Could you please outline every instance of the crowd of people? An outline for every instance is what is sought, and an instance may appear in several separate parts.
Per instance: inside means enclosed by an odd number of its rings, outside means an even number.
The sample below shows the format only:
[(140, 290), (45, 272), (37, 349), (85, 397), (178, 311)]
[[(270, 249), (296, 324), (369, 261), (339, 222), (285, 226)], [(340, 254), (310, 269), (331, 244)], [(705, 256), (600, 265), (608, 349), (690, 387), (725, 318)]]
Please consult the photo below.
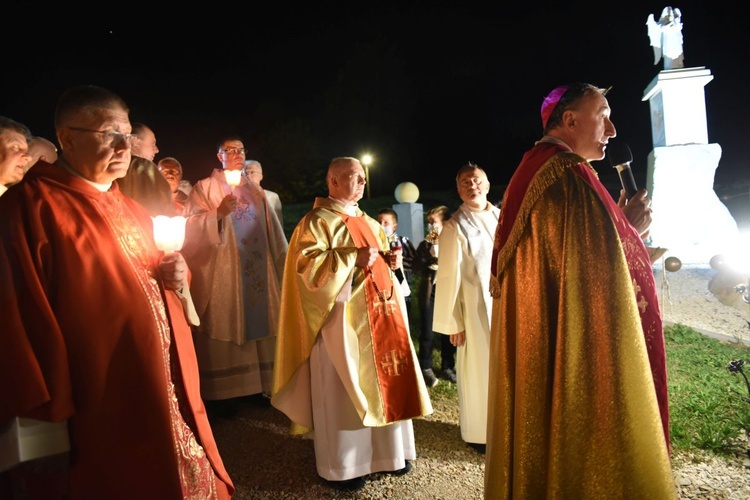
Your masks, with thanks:
[[(664, 337), (649, 251), (644, 244), (652, 218), (647, 191), (613, 200), (589, 162), (602, 159), (609, 139), (616, 136), (606, 90), (583, 82), (554, 88), (541, 104), (543, 136), (523, 157), (497, 206), (488, 201), (491, 171), (470, 162), (458, 168), (455, 181), (460, 207), (432, 206), (426, 214), (428, 236), (417, 244), (398, 232), (398, 214), (388, 206), (372, 217), (358, 206), (366, 186), (365, 170), (357, 157), (333, 157), (326, 173), (327, 196), (317, 198), (286, 240), (279, 195), (263, 188), (261, 162), (251, 159), (241, 136), (220, 137), (215, 148), (218, 164), (209, 176), (192, 184), (183, 179), (182, 163), (172, 155), (154, 162), (158, 149), (154, 130), (131, 119), (128, 104), (108, 89), (91, 85), (71, 87), (60, 97), (53, 115), (57, 143), (36, 136), (20, 121), (0, 116), (0, 306), (6, 326), (0, 338), (0, 442), (10, 442), (23, 425), (56, 430), (56, 447), (40, 441), (37, 455), (21, 459), (0, 448), (0, 498), (230, 498), (235, 490), (213, 437), (208, 415), (232, 416), (240, 399), (270, 405), (288, 417), (292, 434), (312, 439), (317, 475), (333, 488), (358, 491), (374, 473), (408, 475), (417, 456), (413, 420), (433, 413), (429, 390), (438, 384), (432, 353), (440, 351), (440, 378), (457, 385), (461, 439), (485, 457), (485, 498), (675, 498), (671, 469)], [(152, 219), (161, 214), (185, 219), (184, 243), (168, 251), (158, 250)], [(409, 327), (412, 314), (420, 314), (417, 349)], [(420, 286), (412, 295), (414, 275)]]

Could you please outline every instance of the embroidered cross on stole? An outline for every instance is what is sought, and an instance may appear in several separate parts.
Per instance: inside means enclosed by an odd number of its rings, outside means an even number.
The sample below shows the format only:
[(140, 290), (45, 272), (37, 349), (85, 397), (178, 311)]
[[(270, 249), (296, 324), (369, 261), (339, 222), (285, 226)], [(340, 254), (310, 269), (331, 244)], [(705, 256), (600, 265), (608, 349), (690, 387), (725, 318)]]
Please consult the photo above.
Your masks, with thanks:
[[(384, 415), (388, 423), (417, 417), (421, 415), (418, 379), (411, 350), (411, 340), (405, 322), (405, 317), (399, 303), (395, 300), (393, 282), (388, 264), (381, 254), (365, 273), (365, 295), (374, 357), (380, 390), (384, 406)], [(358, 248), (365, 246), (380, 248), (378, 240), (364, 217), (352, 217), (342, 214), (340, 215)]]

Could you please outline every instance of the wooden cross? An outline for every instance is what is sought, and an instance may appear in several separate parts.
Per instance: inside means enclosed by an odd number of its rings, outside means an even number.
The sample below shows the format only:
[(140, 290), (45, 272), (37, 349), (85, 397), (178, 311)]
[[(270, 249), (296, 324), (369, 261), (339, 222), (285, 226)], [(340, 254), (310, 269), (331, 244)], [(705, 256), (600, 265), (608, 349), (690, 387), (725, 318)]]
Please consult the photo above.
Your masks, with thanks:
[(401, 375), (400, 365), (408, 365), (406, 356), (400, 351), (391, 350), (383, 356), (381, 364), (385, 373), (390, 376), (397, 376)]

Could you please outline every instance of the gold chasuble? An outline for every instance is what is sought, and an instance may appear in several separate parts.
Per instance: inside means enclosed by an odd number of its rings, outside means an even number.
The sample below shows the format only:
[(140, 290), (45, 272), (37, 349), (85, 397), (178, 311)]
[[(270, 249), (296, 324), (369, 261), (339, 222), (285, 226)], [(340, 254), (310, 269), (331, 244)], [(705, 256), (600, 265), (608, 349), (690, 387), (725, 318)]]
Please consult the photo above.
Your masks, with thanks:
[[(318, 337), (324, 335), (327, 351), (353, 406), (366, 427), (378, 427), (432, 413), (432, 406), (422, 377), (416, 368), (418, 364), (406, 320), (404, 298), (383, 256), (390, 249), (378, 222), (357, 209), (354, 216), (347, 215), (345, 206), (328, 198), (316, 198), (313, 209), (298, 223), (291, 237), (284, 269), (272, 397), (272, 404), (287, 415), (293, 423), (291, 432), (298, 434), (313, 430), (310, 364), (310, 355)], [(358, 247), (376, 247), (382, 254), (370, 268), (364, 269), (355, 266)]]
[(664, 339), (651, 265), (644, 244), (586, 161), (560, 144), (540, 142), (524, 156), (505, 192), (495, 244), (491, 286), (493, 298), (485, 494), (486, 499), (670, 499), (677, 498), (669, 458)]

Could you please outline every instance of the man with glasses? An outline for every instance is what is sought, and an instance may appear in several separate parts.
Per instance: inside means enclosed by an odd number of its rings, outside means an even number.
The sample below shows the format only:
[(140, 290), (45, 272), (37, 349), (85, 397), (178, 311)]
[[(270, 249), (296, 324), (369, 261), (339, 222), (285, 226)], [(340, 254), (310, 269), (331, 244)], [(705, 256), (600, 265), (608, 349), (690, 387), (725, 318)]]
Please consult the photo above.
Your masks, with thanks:
[(159, 152), (153, 130), (144, 124), (140, 123), (132, 123), (132, 133), (135, 137), (132, 142), (131, 162), (126, 176), (118, 180), (121, 191), (143, 205), (153, 215), (177, 215), (172, 202), (172, 193), (168, 183), (154, 162), (155, 155)]
[(193, 275), (192, 290), (201, 325), (196, 328), (195, 343), (201, 374), (201, 391), (210, 411), (225, 415), (233, 413), (241, 397), (258, 395), (250, 399), (267, 405), (268, 400), (263, 393), (270, 392), (278, 317), (280, 284), (288, 244), (280, 222), (272, 213), (262, 188), (241, 175), (247, 157), (243, 141), (234, 135), (220, 141), (217, 148), (217, 156), (222, 168), (215, 169), (210, 176), (196, 182), (189, 194), (185, 209), (188, 223), (184, 252)]
[(151, 219), (144, 207), (121, 193), (115, 181), (125, 175), (130, 164), (132, 139), (128, 107), (120, 97), (103, 88), (88, 85), (69, 89), (59, 99), (55, 115), (55, 128), (62, 155), (54, 165), (41, 160), (26, 174), (26, 180), (8, 191), (0, 200), (0, 308), (3, 320), (0, 355), (0, 429), (16, 419), (34, 420), (38, 429), (61, 424), (69, 439), (69, 451), (17, 465), (9, 474), (24, 498), (229, 498), (234, 489), (221, 460), (200, 395), (197, 364), (191, 334), (179, 294), (187, 289), (188, 268), (178, 252), (162, 255), (155, 246)]

